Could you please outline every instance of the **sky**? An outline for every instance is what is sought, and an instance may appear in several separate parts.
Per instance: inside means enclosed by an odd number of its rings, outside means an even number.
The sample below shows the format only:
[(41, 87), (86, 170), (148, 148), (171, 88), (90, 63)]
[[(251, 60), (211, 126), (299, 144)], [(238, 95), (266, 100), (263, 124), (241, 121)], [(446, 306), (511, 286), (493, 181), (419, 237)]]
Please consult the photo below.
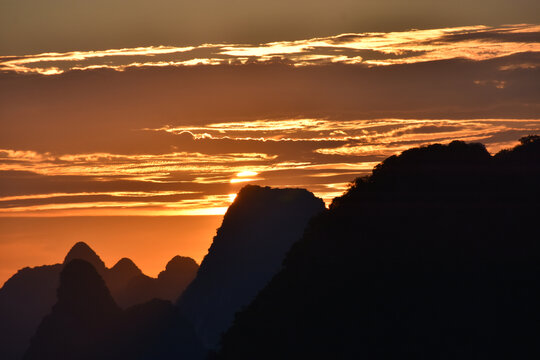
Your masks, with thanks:
[(540, 133), (540, 4), (536, 1), (348, 1), (305, 0), (287, 1), (134, 1), (0, 0), (0, 284), (21, 267), (60, 262), (73, 242), (85, 240), (112, 266), (120, 257), (129, 256), (148, 274), (155, 276), (175, 254), (190, 256), (200, 262), (237, 191), (246, 184), (306, 188), (329, 203), (356, 177), (368, 174), (377, 163), (410, 147), (455, 140), (483, 142), (492, 153), (514, 145), (521, 136)]

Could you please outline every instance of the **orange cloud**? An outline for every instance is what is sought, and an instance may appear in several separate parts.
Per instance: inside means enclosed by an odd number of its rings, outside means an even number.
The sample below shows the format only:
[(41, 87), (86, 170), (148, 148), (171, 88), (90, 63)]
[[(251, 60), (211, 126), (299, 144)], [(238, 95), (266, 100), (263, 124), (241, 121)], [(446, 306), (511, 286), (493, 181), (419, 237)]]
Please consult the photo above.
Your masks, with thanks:
[(62, 53), (45, 53), (18, 57), (8, 56), (0, 57), (0, 71), (23, 73), (35, 73), (45, 75), (57, 75), (70, 70), (110, 69), (122, 72), (128, 68), (233, 64), (246, 64), (254, 61), (263, 62), (277, 61), (296, 66), (302, 66), (332, 63), (355, 64), (365, 64), (369, 66), (383, 66), (460, 58), (475, 60), (486, 60), (520, 53), (540, 51), (540, 43), (522, 38), (522, 34), (540, 32), (539, 25), (519, 24), (496, 27), (473, 26), (380, 33), (349, 33), (333, 36), (292, 41), (272, 42), (255, 46), (249, 46), (237, 44), (210, 44), (183, 47), (157, 46), (89, 51), (77, 51)]

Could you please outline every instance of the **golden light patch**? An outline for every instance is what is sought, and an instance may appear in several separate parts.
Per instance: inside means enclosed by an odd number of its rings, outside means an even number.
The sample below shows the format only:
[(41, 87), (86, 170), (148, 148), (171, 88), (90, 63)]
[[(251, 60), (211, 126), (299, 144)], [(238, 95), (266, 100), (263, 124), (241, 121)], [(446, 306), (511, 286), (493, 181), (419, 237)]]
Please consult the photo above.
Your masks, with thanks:
[(262, 179), (246, 178), (234, 178), (230, 180), (230, 182), (231, 184), (240, 183), (255, 181), (258, 181)]
[[(519, 24), (495, 27), (481, 26), (473, 26), (392, 32), (345, 33), (332, 36), (291, 41), (270, 42), (254, 46), (248, 46), (240, 44), (208, 44), (184, 47), (158, 46), (116, 49), (97, 51), (79, 51), (60, 53), (45, 53), (18, 57), (8, 56), (0, 56), (0, 70), (19, 73), (33, 73), (45, 75), (56, 75), (72, 70), (88, 70), (106, 68), (122, 72), (128, 68), (178, 66), (210, 66), (224, 64), (245, 64), (253, 61), (262, 62), (271, 62), (277, 59), (293, 66), (305, 66), (336, 63), (349, 64), (365, 64), (371, 66), (383, 66), (460, 58), (475, 60), (486, 60), (520, 53), (540, 51), (540, 43), (533, 41), (526, 41), (512, 34), (540, 32), (538, 25)], [(470, 34), (490, 32), (506, 35), (508, 39), (503, 41), (492, 38), (476, 38)], [(374, 51), (380, 56), (369, 58), (358, 55), (358, 51)], [(197, 49), (207, 51), (207, 57), (197, 57)], [(448, 40), (453, 35), (463, 36), (461, 39)]]
[(247, 177), (254, 176), (258, 175), (258, 173), (254, 171), (242, 171), (236, 174), (237, 177)]

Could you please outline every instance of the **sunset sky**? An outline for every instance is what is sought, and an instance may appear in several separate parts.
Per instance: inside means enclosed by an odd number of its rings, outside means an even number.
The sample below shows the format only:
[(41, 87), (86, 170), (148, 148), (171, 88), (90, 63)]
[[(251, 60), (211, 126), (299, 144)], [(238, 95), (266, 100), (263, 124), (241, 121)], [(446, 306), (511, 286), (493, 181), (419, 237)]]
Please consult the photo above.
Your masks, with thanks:
[(424, 0), (333, 0), (256, 1), (252, 0), (141, 1), (0, 0), (0, 285), (19, 268), (59, 262), (73, 243), (86, 240), (111, 267), (120, 257), (129, 256), (148, 274), (155, 276), (176, 253), (201, 261), (233, 196), (244, 184), (305, 187), (327, 202), (341, 194), (355, 177), (366, 174), (382, 159), (413, 146), (455, 140), (483, 142), (492, 153), (515, 144), (520, 137), (540, 132), (540, 2), (533, 0), (487, 0), (440, 2)]

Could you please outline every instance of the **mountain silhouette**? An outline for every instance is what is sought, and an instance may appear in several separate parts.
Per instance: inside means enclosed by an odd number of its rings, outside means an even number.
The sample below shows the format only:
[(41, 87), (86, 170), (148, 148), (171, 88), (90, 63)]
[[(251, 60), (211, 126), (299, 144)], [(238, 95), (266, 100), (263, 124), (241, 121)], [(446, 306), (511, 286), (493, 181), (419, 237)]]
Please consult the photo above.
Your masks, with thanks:
[[(70, 250), (66, 256), (63, 264), (49, 265), (32, 268), (24, 268), (7, 281), (0, 290), (0, 358), (8, 360), (15, 359), (20, 359), (28, 347), (30, 338), (35, 332), (43, 317), (50, 312), (57, 299), (56, 292), (59, 285), (59, 277), (63, 267), (74, 259), (81, 259), (91, 264), (105, 281), (107, 286), (116, 302), (123, 308), (148, 301), (154, 298), (176, 301), (189, 282), (194, 278), (198, 267), (194, 260), (188, 258), (174, 257), (169, 263), (163, 275), (164, 279), (147, 277), (129, 258), (124, 258), (117, 262), (111, 269), (107, 269), (100, 257), (85, 243), (79, 241)], [(137, 280), (142, 278), (152, 285), (139, 285)]]
[(52, 312), (43, 319), (31, 341), (30, 346), (24, 357), (25, 360), (40, 359), (124, 359), (171, 359), (175, 358), (200, 359), (203, 354), (203, 348), (198, 342), (191, 325), (184, 319), (179, 316), (178, 312), (170, 302), (156, 299), (148, 303), (138, 305), (127, 310), (121, 310), (114, 301), (104, 281), (92, 264), (80, 259), (74, 259), (67, 264), (61, 272), (57, 303), (52, 307)]
[(207, 254), (203, 260), (196, 277), (180, 298), (179, 305), (182, 312), (193, 324), (204, 345), (212, 349), (217, 343), (221, 333), (229, 327), (236, 312), (249, 303), (257, 293), (279, 269), (286, 253), (294, 242), (298, 240), (311, 217), (324, 210), (324, 202), (305, 189), (277, 189), (248, 185), (241, 189), (234, 202), (229, 208)]
[(115, 303), (104, 281), (92, 264), (80, 259), (74, 259), (67, 263), (60, 275), (60, 286), (57, 293), (58, 301), (52, 308), (52, 312), (43, 319), (31, 341), (30, 346), (23, 359), (97, 359), (108, 353), (117, 356), (121, 354), (113, 354), (114, 349), (103, 347), (116, 331), (121, 318), (122, 311)]
[[(123, 292), (127, 285), (131, 281), (135, 278), (139, 276), (145, 276), (142, 272), (131, 259), (127, 258), (122, 258), (111, 268), (106, 272), (106, 278), (107, 286), (112, 294), (119, 294)], [(119, 295), (115, 296), (116, 301)]]
[(22, 269), (9, 279), (0, 290), (0, 359), (10, 360), (20, 359), (29, 344), (29, 340), (36, 330), (43, 317), (51, 311), (52, 306), (56, 300), (56, 290), (59, 284), (59, 275), (62, 269), (62, 264), (56, 264)]
[(43, 317), (50, 312), (53, 305), (56, 301), (56, 291), (59, 285), (59, 276), (64, 264), (74, 259), (84, 259), (95, 266), (101, 274), (105, 274), (105, 265), (96, 253), (86, 244), (78, 241), (67, 254), (63, 264), (48, 265), (31, 268), (25, 268), (17, 272), (13, 277), (8, 280), (0, 290), (0, 359), (20, 359), (27, 348), (31, 337), (35, 332)]
[(159, 292), (157, 297), (161, 299), (174, 300), (175, 302), (196, 276), (199, 266), (192, 258), (187, 257), (175, 256), (167, 264), (165, 270), (159, 273), (157, 278), (157, 282), (159, 285)]
[(106, 267), (104, 263), (94, 250), (89, 247), (86, 243), (82, 242), (77, 242), (70, 250), (66, 256), (63, 263), (66, 264), (70, 262), (75, 259), (80, 259), (84, 260), (93, 265), (93, 267), (97, 270), (99, 274), (103, 275), (106, 271)]
[(147, 276), (141, 273), (131, 278), (119, 293), (115, 297), (120, 305), (125, 308), (136, 304), (140, 304), (156, 298), (173, 301), (176, 301), (190, 283), (192, 282), (196, 275), (199, 266), (192, 258), (176, 256), (166, 265), (166, 269), (160, 273), (156, 279)]
[(179, 309), (169, 301), (158, 299), (154, 299), (146, 303), (137, 305), (127, 309), (121, 338), (126, 345), (123, 350), (121, 358), (157, 360), (162, 359), (173, 359), (196, 360), (203, 359), (207, 352), (200, 342), (190, 322), (180, 314)]
[(246, 308), (237, 314), (234, 323), (222, 338), (221, 349), (212, 356), (217, 359), (286, 359), (309, 358), (354, 359), (531, 359), (540, 356), (539, 300), (540, 248), (537, 219), (540, 212), (540, 136), (528, 136), (516, 147), (491, 156), (481, 144), (468, 144), (458, 141), (412, 149), (387, 159), (374, 169), (371, 176), (357, 179), (344, 195), (335, 199), (329, 209), (311, 221), (300, 241), (293, 245), (280, 271)]

